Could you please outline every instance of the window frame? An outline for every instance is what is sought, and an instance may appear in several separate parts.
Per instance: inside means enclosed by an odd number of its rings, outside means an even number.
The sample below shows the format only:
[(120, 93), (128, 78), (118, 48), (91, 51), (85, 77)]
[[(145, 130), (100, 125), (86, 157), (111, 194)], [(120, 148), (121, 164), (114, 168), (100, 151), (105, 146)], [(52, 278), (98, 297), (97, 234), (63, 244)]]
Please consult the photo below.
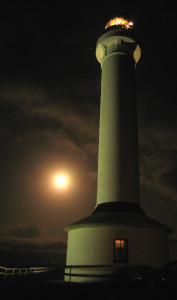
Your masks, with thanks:
[[(114, 258), (114, 263), (128, 263), (129, 257), (129, 250), (128, 243), (128, 239), (118, 238), (120, 239), (114, 239), (114, 251), (113, 250), (114, 254), (113, 252)], [(126, 244), (126, 249), (123, 250), (123, 247), (120, 247), (119, 252), (120, 250), (120, 258), (118, 261), (116, 258), (116, 251), (119, 251), (117, 250), (116, 249), (116, 244), (115, 242), (117, 241), (121, 241), (119, 242), (124, 241)], [(125, 252), (124, 254), (124, 256), (126, 252), (126, 259), (122, 259), (121, 257), (121, 253), (122, 253)], [(120, 244), (121, 246), (121, 243)]]

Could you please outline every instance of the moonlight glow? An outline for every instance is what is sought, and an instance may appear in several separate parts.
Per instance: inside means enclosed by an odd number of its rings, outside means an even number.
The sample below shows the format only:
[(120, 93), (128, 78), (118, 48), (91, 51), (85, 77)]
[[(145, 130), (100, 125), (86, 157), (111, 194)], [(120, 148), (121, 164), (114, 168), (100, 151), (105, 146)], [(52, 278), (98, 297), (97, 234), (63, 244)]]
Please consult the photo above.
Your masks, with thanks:
[(56, 188), (66, 188), (68, 185), (68, 177), (66, 175), (62, 174), (59, 174), (55, 176), (54, 179), (54, 184)]

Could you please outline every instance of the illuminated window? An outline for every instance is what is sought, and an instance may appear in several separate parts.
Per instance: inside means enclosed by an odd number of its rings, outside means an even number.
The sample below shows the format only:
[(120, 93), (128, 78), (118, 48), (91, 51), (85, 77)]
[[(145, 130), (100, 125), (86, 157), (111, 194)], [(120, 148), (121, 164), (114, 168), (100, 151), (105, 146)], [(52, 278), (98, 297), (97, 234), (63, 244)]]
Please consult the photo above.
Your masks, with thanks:
[(122, 239), (120, 240), (114, 240), (114, 262), (128, 262), (128, 240)]

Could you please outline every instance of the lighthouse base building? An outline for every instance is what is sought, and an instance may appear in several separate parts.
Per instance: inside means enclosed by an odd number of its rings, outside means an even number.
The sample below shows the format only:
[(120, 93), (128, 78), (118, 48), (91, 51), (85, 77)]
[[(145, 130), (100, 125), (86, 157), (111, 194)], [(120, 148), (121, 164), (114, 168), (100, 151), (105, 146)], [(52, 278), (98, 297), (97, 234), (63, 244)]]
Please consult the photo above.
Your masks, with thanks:
[(65, 281), (77, 282), (96, 281), (110, 280), (115, 278), (119, 269), (128, 265), (139, 265), (155, 267), (160, 267), (164, 265), (168, 262), (168, 235), (171, 230), (170, 228), (146, 216), (140, 207), (136, 204), (119, 202), (120, 203), (107, 203), (98, 205), (92, 215), (73, 224), (67, 227), (68, 235), (68, 241), (67, 258), (65, 272)]

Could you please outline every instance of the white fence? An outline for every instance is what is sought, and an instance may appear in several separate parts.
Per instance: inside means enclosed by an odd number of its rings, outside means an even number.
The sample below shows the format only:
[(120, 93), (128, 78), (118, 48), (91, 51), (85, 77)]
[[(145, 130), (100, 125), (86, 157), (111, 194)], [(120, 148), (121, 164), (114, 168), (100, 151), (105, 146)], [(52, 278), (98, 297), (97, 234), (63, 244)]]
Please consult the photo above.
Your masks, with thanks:
[(37, 267), (21, 268), (9, 268), (1, 266), (0, 267), (0, 276), (18, 276), (32, 274), (47, 272), (53, 271), (57, 268), (53, 267)]

